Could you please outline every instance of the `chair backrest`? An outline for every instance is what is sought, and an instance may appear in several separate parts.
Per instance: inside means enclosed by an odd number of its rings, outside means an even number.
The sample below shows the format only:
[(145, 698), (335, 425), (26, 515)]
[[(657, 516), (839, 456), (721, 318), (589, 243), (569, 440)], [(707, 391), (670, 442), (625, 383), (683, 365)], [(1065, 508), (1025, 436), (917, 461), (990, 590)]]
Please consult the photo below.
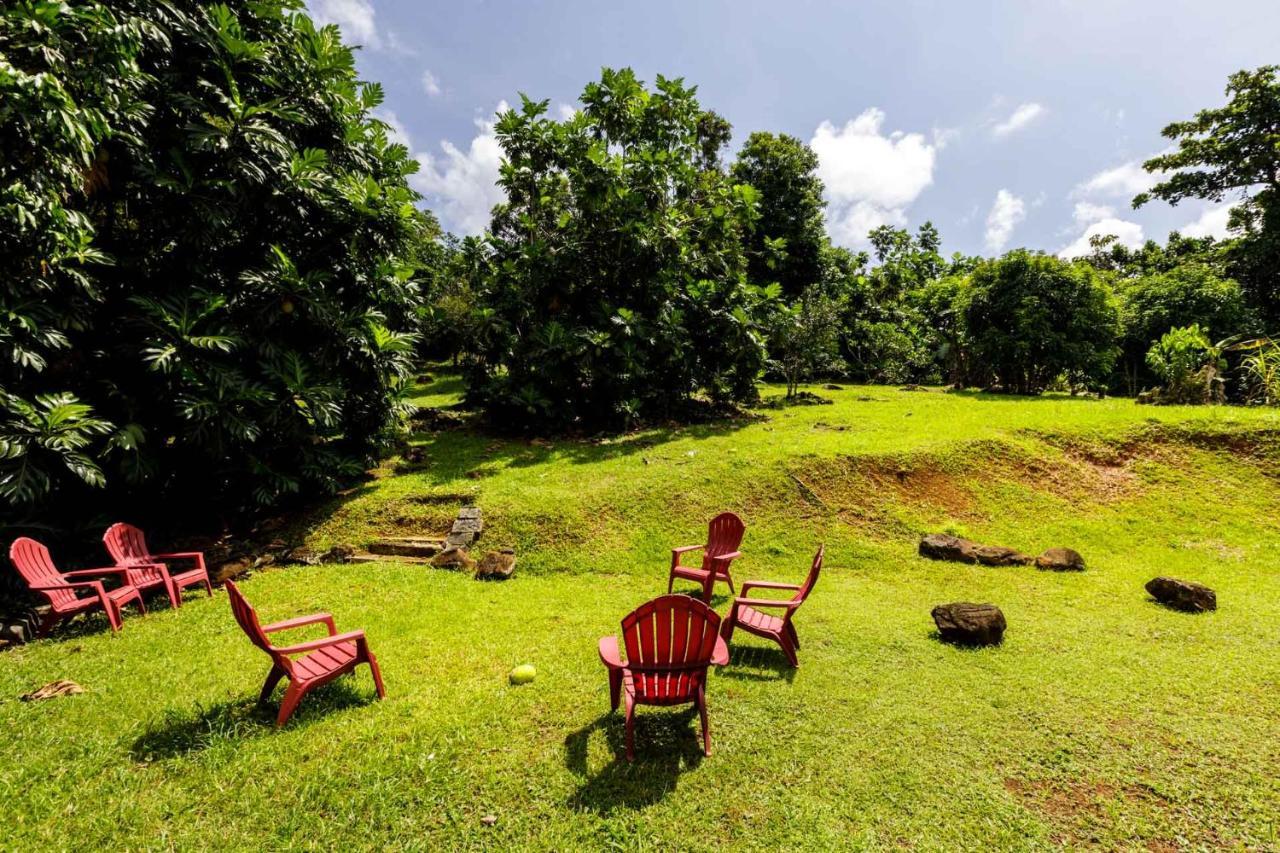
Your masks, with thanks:
[(643, 698), (676, 702), (693, 696), (702, 681), (715, 650), (721, 619), (712, 609), (700, 600), (684, 595), (664, 595), (643, 604), (622, 620), (621, 631), (627, 658), (627, 668), (632, 672), (637, 693)]
[(825, 549), (825, 544), (820, 546), (814, 557), (810, 571), (799, 589), (791, 600), (795, 603), (800, 603), (804, 602), (816, 584), (822, 567)]
[(143, 531), (132, 525), (122, 522), (111, 525), (104, 534), (103, 541), (114, 563), (127, 569), (127, 581), (131, 584), (143, 588), (162, 582), (163, 574), (152, 556), (146, 543)]
[(709, 524), (708, 538), (704, 552), (704, 569), (707, 569), (714, 558), (720, 555), (736, 551), (741, 544), (745, 530), (745, 525), (737, 515), (731, 512), (724, 512), (713, 518)]
[[(12, 543), (9, 554), (14, 566), (30, 587), (43, 583), (64, 584), (68, 582), (53, 564), (50, 553), (44, 545), (33, 539), (21, 536)], [(73, 590), (62, 589), (58, 590), (38, 590), (46, 596), (55, 609), (78, 598)]]
[(152, 558), (143, 533), (138, 527), (121, 522), (111, 525), (104, 534), (103, 541), (110, 555), (117, 565), (141, 562), (151, 562)]
[(238, 624), (254, 645), (266, 652), (281, 666), (291, 672), (290, 660), (287, 656), (277, 653), (262, 629), (253, 607), (245, 598), (233, 581), (229, 580), (225, 583), (233, 614)]

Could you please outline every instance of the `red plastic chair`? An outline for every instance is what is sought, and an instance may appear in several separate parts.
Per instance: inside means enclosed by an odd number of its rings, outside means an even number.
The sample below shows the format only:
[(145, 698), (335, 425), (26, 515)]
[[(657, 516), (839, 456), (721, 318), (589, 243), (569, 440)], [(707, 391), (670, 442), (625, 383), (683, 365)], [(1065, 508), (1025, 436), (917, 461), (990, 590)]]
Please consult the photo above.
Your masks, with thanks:
[[(375, 657), (368, 647), (364, 632), (359, 630), (338, 634), (332, 616), (326, 612), (261, 626), (253, 609), (233, 581), (227, 581), (226, 585), (235, 619), (253, 643), (269, 655), (273, 663), (260, 695), (259, 702), (265, 702), (281, 679), (288, 676), (289, 684), (279, 710), (276, 725), (283, 726), (307, 692), (355, 669), (360, 663), (367, 663), (371, 670), (379, 699), (385, 696), (380, 670)], [(323, 622), (330, 635), (320, 639), (288, 646), (273, 646), (267, 634)]]
[[(709, 603), (714, 585), (718, 581), (728, 582), (731, 593), (736, 593), (729, 571), (730, 562), (742, 554), (738, 551), (745, 531), (745, 525), (738, 516), (731, 512), (725, 512), (715, 517), (709, 524), (707, 544), (703, 545), (692, 545), (673, 548), (668, 587), (668, 594), (672, 592), (674, 580), (680, 578), (696, 581), (702, 585), (702, 598)], [(700, 569), (681, 565), (681, 558), (684, 553), (699, 550), (704, 552)]]
[[(726, 643), (730, 642), (735, 627), (778, 643), (792, 666), (798, 667), (797, 650), (801, 647), (793, 620), (794, 613), (803, 604), (816, 583), (822, 567), (825, 546), (820, 546), (815, 556), (809, 573), (803, 584), (797, 585), (755, 581), (747, 581), (742, 584), (743, 597), (736, 597), (723, 624), (722, 633)], [(757, 599), (749, 597), (750, 590), (757, 589), (794, 590), (795, 594), (788, 600)], [(783, 612), (778, 616), (763, 612), (757, 608), (779, 609)]]
[[(114, 567), (61, 572), (54, 566), (48, 548), (35, 540), (23, 536), (12, 543), (9, 554), (12, 562), (31, 590), (38, 592), (48, 600), (51, 609), (37, 629), (37, 636), (44, 637), (58, 622), (78, 614), (100, 609), (106, 614), (113, 632), (120, 630), (122, 622), (121, 607), (135, 601), (141, 613), (145, 613), (145, 607), (139, 590), (128, 583), (108, 591), (100, 580), (75, 582), (75, 578), (99, 578), (110, 574), (125, 575), (125, 569)], [(80, 591), (89, 591), (91, 595), (80, 597)]]
[(612, 710), (617, 711), (621, 693), (625, 699), (626, 758), (634, 759), (634, 714), (637, 705), (667, 706), (694, 703), (701, 715), (704, 754), (711, 755), (705, 685), (709, 664), (724, 665), (728, 662), (728, 647), (719, 635), (720, 617), (703, 602), (685, 595), (665, 595), (642, 605), (622, 620), (621, 629), (627, 661), (620, 659), (617, 636), (604, 636), (599, 643), (599, 655), (609, 672)]
[[(172, 606), (176, 608), (181, 606), (181, 591), (187, 587), (203, 585), (212, 597), (212, 587), (202, 552), (183, 552), (154, 554), (149, 551), (143, 532), (138, 528), (125, 523), (115, 523), (104, 533), (103, 541), (113, 560), (127, 572), (126, 576), (130, 584), (143, 591), (162, 586), (170, 598)], [(172, 572), (166, 564), (166, 560), (191, 560), (195, 564), (193, 568), (177, 573)]]

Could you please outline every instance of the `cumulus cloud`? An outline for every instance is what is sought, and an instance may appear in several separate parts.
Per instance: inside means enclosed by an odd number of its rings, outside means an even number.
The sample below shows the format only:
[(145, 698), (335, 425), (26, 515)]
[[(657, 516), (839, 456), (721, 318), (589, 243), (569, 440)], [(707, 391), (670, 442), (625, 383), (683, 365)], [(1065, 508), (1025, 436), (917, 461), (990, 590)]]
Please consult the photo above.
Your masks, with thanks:
[(1076, 186), (1072, 193), (1074, 197), (1097, 196), (1112, 197), (1131, 197), (1148, 190), (1165, 177), (1162, 172), (1151, 173), (1143, 169), (1140, 161), (1134, 160), (1109, 169), (1100, 171)]
[(442, 89), (436, 76), (429, 70), (424, 70), (421, 79), (422, 88), (429, 97), (436, 97), (442, 94)]
[(394, 111), (382, 109), (373, 110), (373, 116), (389, 125), (388, 138), (394, 143), (401, 144), (412, 151), (412, 142), (407, 129)]
[(928, 142), (923, 134), (897, 131), (887, 134), (882, 132), (885, 114), (877, 108), (870, 108), (839, 127), (828, 121), (821, 122), (809, 144), (819, 157), (818, 175), (824, 183), (829, 207), (827, 217), (828, 232), (837, 243), (852, 246), (866, 246), (868, 230), (883, 224), (905, 225), (905, 209), (932, 183), (937, 146)]
[[(426, 152), (416, 154), (421, 169), (410, 178), (411, 185), (425, 196), (430, 206), (448, 230), (462, 234), (480, 234), (489, 226), (491, 208), (506, 199), (498, 183), (502, 152), (495, 134), (493, 118), (476, 119), (478, 133), (464, 151), (447, 140), (440, 143), (442, 154), (436, 155)], [(507, 102), (501, 102), (496, 112), (508, 110)]]
[(1073, 217), (1077, 224), (1084, 225), (1114, 217), (1115, 213), (1111, 206), (1098, 204), (1087, 201), (1076, 202), (1073, 213)]
[(1017, 225), (1025, 219), (1026, 207), (1023, 199), (1002, 188), (998, 192), (986, 219), (985, 240), (988, 251), (998, 255), (1003, 250)]
[(1194, 238), (1212, 237), (1219, 239), (1229, 236), (1228, 225), (1228, 220), (1232, 205), (1227, 203), (1219, 206), (1205, 210), (1198, 219), (1179, 229), (1180, 233), (1184, 236)]
[(345, 39), (360, 45), (371, 47), (381, 46), (382, 40), (375, 21), (375, 11), (371, 0), (308, 0), (308, 8), (312, 17), (321, 25), (336, 24), (341, 30)]
[(1078, 238), (1058, 253), (1061, 258), (1070, 259), (1088, 255), (1092, 250), (1090, 239), (1096, 236), (1115, 236), (1118, 243), (1132, 249), (1139, 248), (1145, 240), (1141, 224), (1116, 218), (1113, 216), (1096, 221), (1089, 225)]
[(1026, 127), (1043, 115), (1047, 111), (1040, 103), (1028, 102), (1018, 106), (1008, 118), (996, 124), (992, 129), (992, 134), (996, 137), (1005, 137)]

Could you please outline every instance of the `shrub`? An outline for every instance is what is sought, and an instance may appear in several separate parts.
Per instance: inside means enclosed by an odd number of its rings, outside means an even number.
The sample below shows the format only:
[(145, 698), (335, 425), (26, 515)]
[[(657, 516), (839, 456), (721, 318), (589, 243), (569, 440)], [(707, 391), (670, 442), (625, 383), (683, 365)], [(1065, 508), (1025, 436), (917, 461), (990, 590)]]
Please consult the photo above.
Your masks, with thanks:
[(981, 262), (972, 271), (963, 318), (976, 371), (987, 374), (1006, 391), (1035, 395), (1063, 375), (1072, 385), (1098, 383), (1107, 377), (1117, 356), (1118, 315), (1113, 296), (1095, 271), (1085, 264), (1073, 264), (1042, 254), (1016, 250), (999, 259)]
[(1168, 330), (1149, 350), (1146, 357), (1147, 364), (1163, 384), (1159, 396), (1160, 402), (1173, 403), (1222, 402), (1220, 371), (1225, 366), (1221, 359), (1221, 348), (1213, 344), (1200, 326), (1194, 325)]
[(838, 313), (835, 301), (818, 287), (809, 287), (794, 304), (781, 306), (771, 322), (768, 346), (770, 360), (786, 381), (788, 399), (794, 398), (799, 384), (818, 373), (838, 369)]
[(630, 70), (607, 70), (581, 94), (582, 110), (564, 122), (546, 118), (547, 102), (529, 102), (500, 116), (495, 129), (505, 157), (500, 180), (509, 201), (494, 208), (489, 276), (480, 298), (486, 330), (474, 347), (468, 378), (470, 395), (499, 422), (532, 428), (617, 429), (638, 420), (682, 416), (696, 393), (720, 402), (754, 399), (765, 353), (758, 309), (767, 294), (747, 283), (742, 236), (755, 217), (756, 193), (749, 185), (731, 183), (718, 161), (728, 135), (726, 123), (701, 108), (691, 87), (659, 76), (655, 91), (648, 91)]
[(138, 518), (168, 509), (188, 517), (266, 505), (305, 489), (331, 489), (362, 469), (395, 423), (410, 354), (417, 290), (410, 261), (427, 220), (415, 210), (406, 177), (416, 166), (369, 113), (381, 100), (380, 88), (356, 81), (352, 54), (333, 27), (318, 29), (283, 0), (223, 4), (98, 0), (89, 3), (10, 3), (0, 14), (0, 256), (0, 341), (11, 356), (0, 365), (0, 503), (11, 521), (57, 510), (56, 524), (89, 518), (103, 507)]

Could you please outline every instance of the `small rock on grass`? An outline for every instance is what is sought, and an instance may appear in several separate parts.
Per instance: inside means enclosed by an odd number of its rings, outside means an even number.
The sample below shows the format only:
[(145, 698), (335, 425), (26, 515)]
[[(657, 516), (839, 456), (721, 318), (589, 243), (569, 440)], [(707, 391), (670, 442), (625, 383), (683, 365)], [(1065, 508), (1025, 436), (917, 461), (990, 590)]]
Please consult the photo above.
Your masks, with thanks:
[(938, 605), (931, 612), (940, 637), (943, 641), (968, 646), (984, 646), (1001, 644), (1007, 624), (1003, 613), (994, 604), (977, 604), (965, 602)]
[(465, 549), (457, 547), (448, 547), (431, 559), (431, 565), (438, 568), (459, 569), (471, 570), (475, 568), (476, 564), (475, 560), (471, 558)]
[(27, 702), (38, 701), (63, 696), (84, 694), (84, 689), (72, 680), (61, 679), (50, 683), (34, 691), (24, 694), (20, 697), (22, 701)]
[(474, 573), (477, 579), (493, 579), (504, 580), (510, 578), (514, 570), (516, 559), (513, 549), (504, 549), (500, 551), (488, 551), (480, 560)]
[(993, 566), (1024, 565), (1031, 563), (1032, 558), (1012, 549), (1000, 546), (983, 545), (966, 539), (946, 534), (929, 534), (920, 541), (918, 551), (921, 556), (933, 559), (958, 562), (971, 564), (976, 563)]
[(485, 826), (494, 826), (497, 822), (497, 816), (492, 814), (487, 814), (481, 818), (481, 823)]
[(1168, 607), (1185, 612), (1197, 613), (1217, 610), (1216, 593), (1210, 588), (1202, 584), (1164, 576), (1151, 579), (1145, 586), (1146, 591), (1158, 602)]
[(1035, 563), (1038, 568), (1055, 571), (1082, 571), (1086, 568), (1084, 558), (1078, 552), (1068, 548), (1050, 548), (1036, 558)]

